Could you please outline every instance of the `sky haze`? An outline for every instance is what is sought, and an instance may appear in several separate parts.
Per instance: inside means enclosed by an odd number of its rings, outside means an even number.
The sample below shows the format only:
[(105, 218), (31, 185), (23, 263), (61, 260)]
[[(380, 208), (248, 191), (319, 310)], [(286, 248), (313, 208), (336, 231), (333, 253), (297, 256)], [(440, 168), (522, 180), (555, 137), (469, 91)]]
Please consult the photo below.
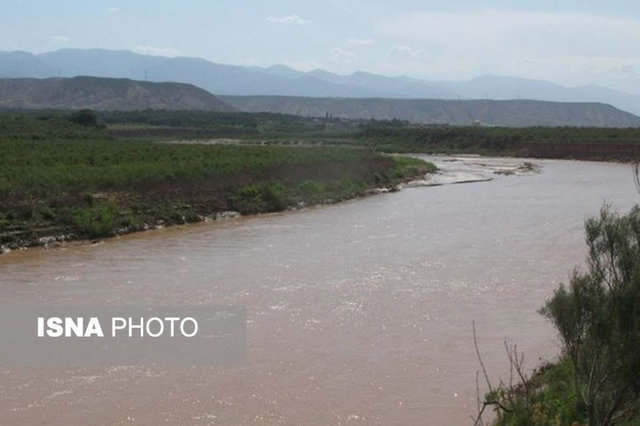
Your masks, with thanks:
[(449, 2), (408, 0), (385, 1), (373, 0), (330, 0), (318, 2), (248, 0), (241, 2), (193, 0), (161, 2), (147, 0), (117, 1), (36, 0), (27, 2), (3, 1), (0, 19), (0, 50), (21, 50), (38, 53), (65, 48), (125, 49), (152, 55), (201, 57), (216, 63), (257, 66), (283, 64), (304, 71), (319, 68), (346, 75), (358, 70), (392, 76), (402, 75), (433, 80), (462, 80), (488, 74), (547, 80), (568, 86), (599, 85), (640, 94), (640, 3), (636, 1), (487, 1), (479, 2), (455, 0)]

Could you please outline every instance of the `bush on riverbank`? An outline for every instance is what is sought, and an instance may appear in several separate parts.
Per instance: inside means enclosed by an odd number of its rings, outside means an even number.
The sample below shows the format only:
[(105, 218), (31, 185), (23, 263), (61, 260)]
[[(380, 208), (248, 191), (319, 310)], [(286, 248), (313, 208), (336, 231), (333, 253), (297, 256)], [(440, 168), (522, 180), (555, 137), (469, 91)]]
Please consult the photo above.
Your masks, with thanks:
[(559, 333), (563, 346), (562, 357), (556, 365), (547, 367), (519, 385), (511, 388), (500, 387), (487, 395), (486, 400), (499, 408), (497, 424), (516, 425), (578, 424), (601, 425), (640, 425), (640, 207), (635, 207), (630, 213), (621, 216), (604, 207), (599, 217), (588, 220), (585, 227), (589, 252), (586, 272), (574, 272), (568, 286), (561, 285), (540, 311), (552, 322)]
[(319, 147), (234, 146), (156, 143), (149, 141), (120, 141), (107, 137), (98, 129), (83, 127), (58, 117), (44, 118), (24, 117), (0, 117), (0, 245), (18, 246), (35, 244), (43, 237), (69, 235), (79, 238), (97, 238), (149, 227), (198, 221), (217, 212), (236, 210), (243, 214), (278, 211), (291, 207), (340, 200), (364, 194), (368, 188), (393, 186), (402, 181), (433, 170), (431, 165), (415, 159), (395, 159), (362, 149)]

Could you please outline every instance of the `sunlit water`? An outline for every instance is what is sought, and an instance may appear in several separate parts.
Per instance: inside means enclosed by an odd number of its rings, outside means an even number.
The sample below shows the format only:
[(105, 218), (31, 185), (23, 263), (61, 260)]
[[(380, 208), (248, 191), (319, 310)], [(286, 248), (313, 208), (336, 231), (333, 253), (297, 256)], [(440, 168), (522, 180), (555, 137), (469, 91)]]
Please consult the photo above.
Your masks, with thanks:
[(607, 203), (626, 211), (639, 199), (629, 165), (562, 161), (533, 161), (542, 168), (539, 174), (502, 176), (483, 165), (438, 160), (442, 168), (469, 175), (495, 178), (486, 182), (411, 188), (326, 207), (161, 230), (112, 239), (100, 244), (10, 253), (0, 256), (0, 296), (4, 304), (93, 304), (246, 305), (248, 362), (244, 367), (175, 369), (127, 367), (87, 368), (0, 369), (0, 419), (2, 424), (385, 424), (469, 424), (476, 409), (476, 373), (479, 367), (473, 345), (472, 320), (476, 321), (479, 343), (488, 372), (494, 381), (509, 378), (503, 342), (507, 338), (525, 353), (525, 365), (531, 369), (542, 359), (553, 360), (560, 348), (553, 328), (536, 311), (585, 256), (583, 222)]

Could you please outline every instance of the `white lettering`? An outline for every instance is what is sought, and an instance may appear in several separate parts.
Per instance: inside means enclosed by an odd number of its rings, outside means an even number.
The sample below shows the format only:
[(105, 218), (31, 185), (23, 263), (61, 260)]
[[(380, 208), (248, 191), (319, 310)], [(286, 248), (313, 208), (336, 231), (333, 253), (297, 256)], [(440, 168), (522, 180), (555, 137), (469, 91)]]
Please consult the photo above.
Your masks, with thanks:
[[(112, 320), (112, 328), (111, 326), (112, 332), (111, 337), (115, 337), (116, 335), (116, 330), (120, 330), (125, 329), (126, 325), (127, 325), (127, 321), (125, 318), (119, 317), (113, 317)], [(119, 322), (119, 325), (115, 324)]]
[(58, 317), (52, 317), (48, 318), (38, 317), (38, 324), (37, 337), (47, 337), (104, 337), (101, 325), (97, 317), (90, 317), (85, 327), (85, 322), (83, 317), (66, 317), (62, 318)]
[(47, 319), (47, 327), (49, 328), (46, 333), (50, 337), (58, 337), (62, 336), (64, 331), (62, 326), (63, 322), (62, 318), (56, 317), (52, 317)]
[[(163, 334), (164, 330), (164, 323), (161, 319), (156, 317), (152, 317), (147, 321), (146, 326), (146, 331), (149, 336), (153, 337), (157, 337)], [(159, 330), (156, 334), (152, 333), (151, 328), (151, 323), (156, 321), (159, 325)]]
[[(184, 337), (192, 337), (196, 335), (198, 331), (198, 323), (195, 319), (191, 317), (186, 317), (188, 318), (185, 318), (181, 321), (180, 326), (181, 332)], [(185, 332), (185, 328), (184, 326), (186, 321), (190, 321), (193, 325), (193, 331), (190, 335)]]
[(178, 317), (165, 317), (165, 321), (169, 321), (170, 323), (170, 337), (174, 337), (175, 333), (175, 322), (180, 320), (180, 318)]
[(140, 333), (140, 337), (144, 337), (144, 318), (140, 317), (140, 323), (138, 324), (134, 324), (133, 319), (134, 318), (129, 317), (129, 337), (133, 337), (133, 333), (132, 330), (135, 329), (139, 329)]
[(79, 317), (75, 320), (69, 317), (65, 317), (64, 325), (65, 333), (64, 332), (65, 337), (71, 337), (72, 331), (75, 335), (75, 337), (83, 337), (84, 330), (83, 325), (83, 318)]
[(100, 337), (104, 337), (104, 336), (99, 320), (95, 317), (91, 317), (89, 320), (87, 327), (85, 331), (85, 337), (93, 337), (91, 336)]
[[(142, 317), (112, 317), (111, 322), (111, 337), (116, 337), (122, 331), (128, 337), (158, 337), (166, 335), (173, 337), (179, 336), (188, 337), (193, 337), (199, 332), (199, 325), (196, 319), (192, 317), (181, 318), (177, 317), (153, 317), (146, 319)], [(104, 337), (102, 326), (98, 317), (85, 318), (81, 317), (37, 317), (37, 337)]]

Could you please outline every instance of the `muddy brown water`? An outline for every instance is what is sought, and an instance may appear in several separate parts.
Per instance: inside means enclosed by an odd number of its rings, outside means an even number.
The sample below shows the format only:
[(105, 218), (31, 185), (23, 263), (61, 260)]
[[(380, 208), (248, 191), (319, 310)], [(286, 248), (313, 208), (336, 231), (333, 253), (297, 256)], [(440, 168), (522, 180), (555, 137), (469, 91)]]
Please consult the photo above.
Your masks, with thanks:
[(607, 203), (626, 211), (639, 199), (628, 164), (534, 160), (542, 168), (539, 174), (505, 176), (492, 174), (496, 165), (515, 160), (484, 160), (448, 161), (436, 159), (450, 173), (476, 174), (493, 177), (493, 181), (429, 187), (416, 187), (319, 208), (159, 230), (112, 239), (100, 244), (14, 252), (0, 256), (0, 296), (4, 304), (95, 304), (244, 305), (247, 309), (247, 364), (241, 367), (157, 368), (127, 367), (95, 368), (0, 368), (0, 423), (9, 425), (206, 424), (338, 424), (429, 425), (469, 424), (476, 409), (476, 373), (479, 367), (473, 347), (472, 320), (476, 321), (480, 346), (489, 374), (496, 381), (509, 378), (503, 340), (512, 340), (525, 355), (525, 365), (532, 369), (541, 359), (553, 360), (560, 348), (553, 328), (536, 312), (560, 281), (566, 282), (572, 268), (584, 260), (583, 222)]

